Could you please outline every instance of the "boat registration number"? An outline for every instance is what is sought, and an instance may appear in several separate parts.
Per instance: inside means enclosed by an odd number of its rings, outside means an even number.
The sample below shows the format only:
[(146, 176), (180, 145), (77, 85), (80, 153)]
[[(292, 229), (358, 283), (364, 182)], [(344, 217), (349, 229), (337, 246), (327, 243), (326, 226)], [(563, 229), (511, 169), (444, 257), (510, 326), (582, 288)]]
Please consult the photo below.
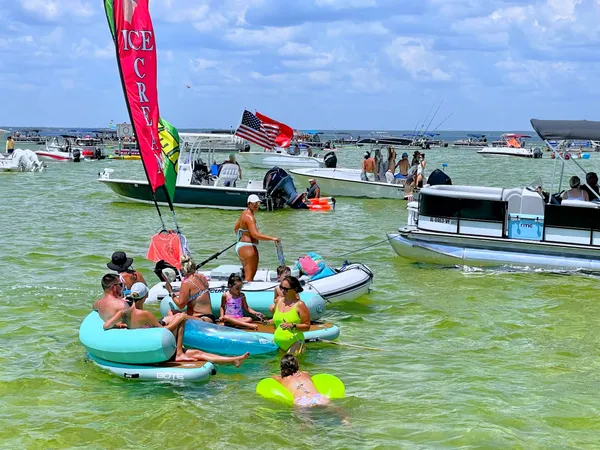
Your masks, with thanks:
[(433, 217), (429, 218), (430, 221), (436, 223), (440, 223), (450, 225), (456, 225), (457, 223), (457, 221), (453, 219), (440, 218), (436, 217)]

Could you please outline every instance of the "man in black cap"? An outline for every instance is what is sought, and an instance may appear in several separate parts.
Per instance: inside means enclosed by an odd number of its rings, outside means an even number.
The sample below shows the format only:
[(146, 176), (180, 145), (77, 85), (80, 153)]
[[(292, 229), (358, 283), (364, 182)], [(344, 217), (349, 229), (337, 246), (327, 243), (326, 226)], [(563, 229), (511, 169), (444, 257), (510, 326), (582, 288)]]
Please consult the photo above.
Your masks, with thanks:
[(114, 252), (111, 258), (111, 262), (107, 263), (107, 267), (112, 270), (116, 271), (119, 275), (120, 280), (124, 286), (124, 295), (128, 295), (131, 288), (136, 282), (140, 282), (147, 284), (142, 274), (131, 267), (133, 263), (133, 259), (128, 257), (125, 252)]

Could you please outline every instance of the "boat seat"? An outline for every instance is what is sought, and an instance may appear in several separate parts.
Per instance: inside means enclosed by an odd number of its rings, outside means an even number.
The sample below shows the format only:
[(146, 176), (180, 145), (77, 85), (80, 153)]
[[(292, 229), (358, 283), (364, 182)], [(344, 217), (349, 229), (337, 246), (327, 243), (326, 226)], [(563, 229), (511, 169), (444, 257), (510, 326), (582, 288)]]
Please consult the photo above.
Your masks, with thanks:
[(248, 182), (247, 189), (252, 190), (259, 190), (263, 189), (263, 182), (259, 180), (249, 180)]
[(496, 188), (473, 186), (438, 185), (430, 187), (425, 187), (419, 192), (423, 195), (428, 195), (444, 197), (457, 198), (474, 199), (496, 201), (502, 201), (503, 188)]
[(239, 167), (235, 164), (224, 164), (221, 169), (219, 176), (215, 181), (214, 186), (218, 186), (220, 182), (223, 185), (227, 184), (233, 186), (236, 181), (238, 180), (239, 176)]
[(561, 201), (561, 206), (567, 206), (583, 208), (598, 209), (600, 209), (600, 205), (597, 203), (592, 202), (588, 201), (578, 200), (567, 200), (569, 199)]

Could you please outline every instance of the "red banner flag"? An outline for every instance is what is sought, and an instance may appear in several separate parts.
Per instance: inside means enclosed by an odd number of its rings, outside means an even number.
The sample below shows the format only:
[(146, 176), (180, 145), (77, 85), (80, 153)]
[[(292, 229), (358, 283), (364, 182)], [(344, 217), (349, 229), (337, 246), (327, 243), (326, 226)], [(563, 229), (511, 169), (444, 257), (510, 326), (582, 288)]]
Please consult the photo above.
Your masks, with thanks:
[(162, 169), (162, 151), (158, 133), (159, 115), (157, 85), (157, 63), (155, 39), (154, 32), (148, 6), (148, 0), (114, 0), (113, 5), (115, 43), (117, 47), (118, 62), (131, 120), (134, 127), (144, 167), (153, 192), (165, 183), (165, 178)]
[(256, 116), (262, 123), (265, 128), (269, 128), (270, 125), (274, 129), (278, 129), (278, 132), (274, 139), (275, 144), (280, 147), (285, 148), (289, 147), (294, 133), (292, 128), (287, 125), (273, 119), (272, 119), (265, 115), (258, 112), (256, 112)]

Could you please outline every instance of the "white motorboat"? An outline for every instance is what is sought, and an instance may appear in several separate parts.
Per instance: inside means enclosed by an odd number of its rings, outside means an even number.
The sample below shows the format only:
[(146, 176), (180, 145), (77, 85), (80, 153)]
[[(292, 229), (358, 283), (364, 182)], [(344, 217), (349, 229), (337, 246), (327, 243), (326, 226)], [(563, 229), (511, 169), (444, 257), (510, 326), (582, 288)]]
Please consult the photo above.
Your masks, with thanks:
[[(350, 263), (333, 270), (334, 274), (320, 279), (312, 280), (306, 276), (298, 277), (303, 286), (305, 292), (311, 292), (320, 296), (329, 302), (353, 301), (369, 292), (374, 276), (370, 269), (365, 265), (360, 263)], [(212, 292), (221, 292), (227, 288), (227, 280), (232, 273), (241, 274), (241, 267), (236, 265), (222, 265), (210, 271), (201, 272), (209, 281), (209, 287)], [(275, 287), (279, 285), (276, 270), (258, 269), (253, 282), (244, 283), (243, 292), (273, 292)], [(157, 283), (149, 292), (147, 303), (157, 303), (168, 294), (163, 283)], [(292, 269), (292, 275), (299, 276), (298, 269)]]
[(269, 169), (273, 167), (279, 167), (285, 169), (334, 167), (337, 163), (337, 158), (333, 152), (329, 152), (323, 156), (319, 156), (316, 152), (318, 150), (311, 150), (309, 149), (301, 151), (298, 155), (290, 154), (285, 150), (281, 149), (276, 151), (254, 152), (240, 152), (238, 156), (252, 167), (263, 168)]
[(494, 157), (509, 156), (531, 158), (542, 158), (543, 153), (541, 148), (530, 148), (526, 147), (525, 139), (531, 138), (530, 135), (511, 133), (506, 133), (502, 135), (501, 140), (492, 142), (492, 146), (480, 149), (477, 153), (486, 157)]
[[(550, 195), (542, 191), (540, 183), (524, 188), (507, 189), (486, 187), (442, 185), (422, 188), (418, 202), (412, 202), (408, 204), (409, 216), (407, 226), (400, 228), (398, 234), (389, 234), (388, 238), (392, 247), (398, 255), (412, 260), (447, 265), (502, 266), (572, 270), (581, 269), (600, 271), (600, 203), (575, 200), (562, 200), (558, 194)], [(532, 119), (532, 126), (547, 144), (549, 139), (600, 139), (600, 122), (576, 121), (543, 121)], [(557, 160), (562, 160), (561, 174), (564, 169), (565, 160), (560, 154), (557, 147), (552, 147)], [(560, 179), (558, 191), (562, 188)], [(553, 180), (551, 192), (555, 189)]]
[(295, 178), (298, 179), (300, 185), (308, 185), (308, 180), (315, 179), (320, 188), (322, 195), (349, 197), (362, 197), (378, 199), (404, 199), (406, 196), (404, 190), (404, 181), (401, 179), (393, 179), (392, 182), (379, 182), (365, 181), (361, 179), (361, 170), (356, 169), (334, 168), (317, 168), (315, 169), (298, 169), (290, 171)]
[(54, 136), (47, 140), (43, 149), (34, 151), (40, 160), (62, 162), (71, 162), (69, 161), (79, 162), (82, 157), (82, 152), (80, 148), (73, 148), (69, 140), (69, 136), (64, 135), (60, 136)]
[(0, 172), (42, 172), (46, 167), (45, 163), (40, 162), (37, 156), (33, 151), (26, 149), (15, 149), (12, 154), (6, 155), (0, 154)]

